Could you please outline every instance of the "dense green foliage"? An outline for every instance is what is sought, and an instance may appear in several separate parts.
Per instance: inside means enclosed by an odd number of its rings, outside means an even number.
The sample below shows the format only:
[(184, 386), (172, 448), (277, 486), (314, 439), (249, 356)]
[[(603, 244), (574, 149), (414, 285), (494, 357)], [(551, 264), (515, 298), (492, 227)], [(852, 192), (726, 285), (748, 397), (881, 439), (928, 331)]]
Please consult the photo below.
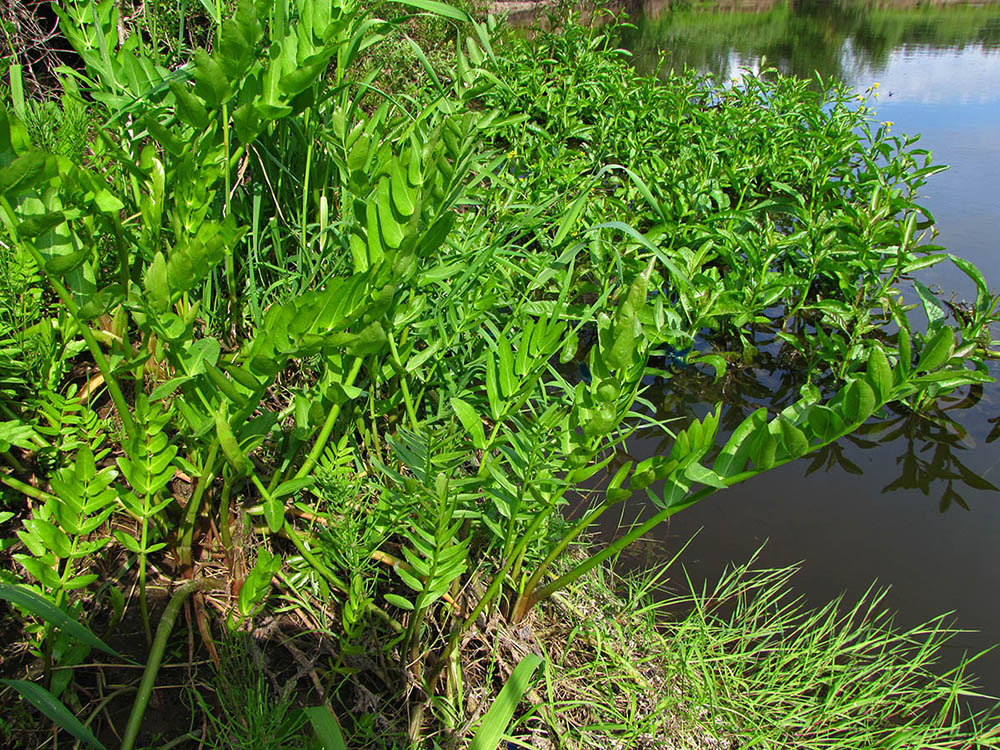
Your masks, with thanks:
[[(279, 697), (252, 683), (257, 700), (285, 707), (299, 675), (313, 678), (306, 701), (330, 706), (351, 742), (413, 743), (474, 735), (495, 737), (526, 689), (530, 666), (488, 671), (491, 686), (511, 676), (494, 709), (469, 711), (463, 677), (499, 627), (521, 633), (541, 602), (576, 583), (662, 520), (712, 493), (835, 442), (889, 403), (919, 411), (953, 390), (983, 381), (997, 301), (974, 266), (951, 257), (980, 289), (968, 316), (952, 323), (930, 291), (919, 285), (925, 322), (913, 322), (898, 290), (904, 277), (950, 257), (919, 242), (927, 220), (913, 196), (935, 168), (926, 153), (874, 123), (855, 95), (835, 85), (817, 94), (802, 82), (768, 73), (726, 90), (692, 74), (660, 84), (632, 73), (608, 36), (570, 25), (561, 35), (500, 42), (495, 24), (464, 23), (450, 63), (434, 65), (405, 33), (410, 16), (383, 19), (349, 1), (242, 2), (228, 21), (208, 4), (210, 51), (158, 43), (156, 30), (124, 27), (113, 0), (65, 2), (61, 29), (82, 60), (79, 70), (62, 70), (62, 123), (85, 111), (91, 129), (85, 148), (31, 126), (39, 108), (61, 105), (25, 99), (11, 65), (11, 95), (0, 115), (0, 240), (7, 286), (2, 311), (0, 455), (5, 459), (6, 591), (32, 591), (67, 617), (149, 645), (123, 746), (156, 738), (138, 733), (176, 616), (189, 594), (203, 644), (218, 665), (211, 626), (288, 645), (290, 622), (316, 657), (289, 646), (300, 671)], [(797, 400), (726, 423), (722, 408), (671, 433), (642, 394), (651, 377), (669, 377), (674, 362), (715, 371), (752, 364), (763, 336), (798, 361), (802, 380)], [(41, 688), (9, 683), (29, 699), (81, 705), (82, 672), (95, 643), (22, 601)], [(587, 556), (565, 554), (603, 513), (643, 490), (653, 507), (649, 520)], [(914, 721), (942, 746), (965, 746), (972, 732), (960, 714), (927, 730), (910, 709), (871, 712), (870, 737)], [(673, 436), (670, 453), (633, 464), (620, 454), (636, 430), (656, 430)], [(421, 70), (394, 87), (373, 58), (389, 37)], [(399, 7), (465, 22), (466, 13), (430, 0), (408, 0)], [(565, 506), (597, 482), (603, 486), (582, 514), (568, 520)], [(160, 617), (150, 594), (186, 578)], [(281, 729), (293, 736), (303, 719), (294, 712)], [(968, 689), (961, 673), (949, 684), (957, 696)]]

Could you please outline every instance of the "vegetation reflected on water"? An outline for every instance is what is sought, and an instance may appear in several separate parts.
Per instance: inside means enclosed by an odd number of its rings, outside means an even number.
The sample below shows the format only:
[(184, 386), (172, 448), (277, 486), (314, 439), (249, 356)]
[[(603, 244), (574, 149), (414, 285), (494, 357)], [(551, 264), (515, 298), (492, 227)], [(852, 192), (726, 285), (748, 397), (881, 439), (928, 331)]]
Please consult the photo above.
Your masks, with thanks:
[[(940, 512), (973, 509), (967, 497), (970, 491), (1000, 492), (975, 459), (977, 450), (1000, 439), (1000, 415), (988, 420), (993, 429), (980, 441), (967, 424), (976, 420), (984, 410), (995, 412), (994, 387), (989, 392), (977, 384), (966, 393), (946, 396), (922, 413), (898, 407), (870, 421), (852, 435), (827, 446), (803, 460), (805, 476), (831, 471), (840, 471), (859, 476), (866, 472), (858, 462), (858, 452), (878, 450), (880, 470), (878, 485), (872, 487), (873, 492), (915, 491), (934, 500)], [(650, 402), (659, 404), (658, 417), (666, 420), (676, 416), (701, 417), (707, 404), (725, 403), (722, 428), (731, 433), (746, 416), (764, 405), (778, 412), (796, 400), (805, 376), (801, 369), (790, 365), (782, 353), (763, 351), (751, 367), (731, 367), (720, 381), (696, 368), (675, 364), (673, 377), (658, 379), (647, 395)], [(669, 451), (670, 440), (665, 438), (653, 453)]]
[[(622, 43), (633, 52), (637, 69), (650, 73), (659, 67), (659, 50), (668, 52), (668, 67), (700, 69), (721, 78), (729, 77), (739, 65), (753, 58), (764, 57), (779, 70), (810, 79), (818, 72), (822, 77), (849, 77), (851, 66), (864, 66), (877, 71), (887, 64), (891, 51), (916, 46), (932, 49), (949, 49), (977, 44), (988, 50), (1000, 49), (1000, 4), (906, 6), (913, 3), (832, 2), (828, 0), (794, 0), (790, 2), (718, 3), (673, 3), (673, 7), (655, 2), (631, 3), (628, 9), (636, 28), (625, 33)], [(745, 12), (747, 7), (761, 12)]]

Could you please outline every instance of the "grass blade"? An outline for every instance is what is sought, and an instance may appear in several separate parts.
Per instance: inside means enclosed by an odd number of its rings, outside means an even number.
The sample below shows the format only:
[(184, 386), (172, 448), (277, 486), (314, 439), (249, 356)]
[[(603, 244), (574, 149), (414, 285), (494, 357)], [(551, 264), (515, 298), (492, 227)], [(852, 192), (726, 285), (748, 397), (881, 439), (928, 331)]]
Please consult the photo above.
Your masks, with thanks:
[(335, 715), (324, 706), (312, 706), (303, 710), (312, 725), (325, 750), (347, 750), (347, 746)]
[(471, 21), (471, 17), (464, 11), (442, 2), (434, 0), (397, 0), (401, 5), (406, 5), (438, 15), (456, 20), (462, 22), (466, 22)]
[(495, 750), (502, 738), (519, 703), (529, 687), (532, 676), (543, 660), (535, 654), (528, 654), (519, 663), (501, 690), (493, 704), (487, 712), (469, 747), (469, 750)]
[(0, 681), (13, 688), (26, 700), (64, 730), (68, 732), (81, 741), (101, 750), (106, 749), (90, 731), (67, 707), (45, 688), (32, 682), (22, 680), (4, 679)]
[(121, 657), (119, 653), (105, 643), (90, 630), (38, 594), (25, 587), (16, 585), (0, 584), (0, 599), (4, 599), (19, 607), (27, 610), (54, 626), (69, 633), (82, 642), (92, 647), (114, 656)]

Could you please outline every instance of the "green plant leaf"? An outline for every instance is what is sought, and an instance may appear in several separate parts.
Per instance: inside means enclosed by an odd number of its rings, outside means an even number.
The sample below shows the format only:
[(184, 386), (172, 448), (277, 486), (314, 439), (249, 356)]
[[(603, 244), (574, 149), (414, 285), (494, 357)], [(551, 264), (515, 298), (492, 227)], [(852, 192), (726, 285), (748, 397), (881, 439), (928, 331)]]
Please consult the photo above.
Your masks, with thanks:
[(880, 401), (888, 400), (892, 387), (892, 371), (886, 356), (880, 346), (873, 346), (869, 351), (868, 359), (866, 370), (867, 379)]
[(324, 706), (313, 706), (303, 710), (321, 743), (324, 750), (347, 750), (347, 746), (337, 719), (330, 709)]
[(63, 703), (42, 686), (24, 680), (4, 679), (0, 681), (13, 688), (25, 699), (61, 728), (68, 732), (81, 741), (101, 750), (105, 750), (104, 746), (96, 738)]
[(43, 597), (31, 590), (23, 586), (0, 583), (0, 599), (4, 599), (19, 607), (27, 610), (54, 626), (68, 633), (83, 643), (109, 654), (121, 658), (121, 654), (106, 644), (91, 631)]
[(495, 750), (505, 734), (516, 709), (529, 687), (534, 673), (543, 660), (537, 655), (529, 653), (517, 665), (504, 685), (493, 704), (487, 712), (479, 728), (476, 732), (469, 746), (469, 750)]
[(858, 379), (851, 382), (843, 393), (843, 410), (845, 415), (850, 423), (859, 423), (865, 421), (872, 413), (876, 404), (876, 398), (873, 390), (866, 381)]
[(406, 5), (441, 16), (462, 22), (472, 22), (471, 16), (463, 10), (435, 0), (398, 0), (399, 4)]
[(942, 326), (925, 341), (916, 369), (918, 371), (927, 372), (935, 370), (948, 360), (954, 348), (954, 331), (950, 327)]
[(480, 417), (472, 405), (465, 401), (457, 397), (451, 397), (450, 402), (453, 409), (472, 439), (473, 444), (476, 448), (481, 450), (485, 448), (486, 442), (484, 428)]

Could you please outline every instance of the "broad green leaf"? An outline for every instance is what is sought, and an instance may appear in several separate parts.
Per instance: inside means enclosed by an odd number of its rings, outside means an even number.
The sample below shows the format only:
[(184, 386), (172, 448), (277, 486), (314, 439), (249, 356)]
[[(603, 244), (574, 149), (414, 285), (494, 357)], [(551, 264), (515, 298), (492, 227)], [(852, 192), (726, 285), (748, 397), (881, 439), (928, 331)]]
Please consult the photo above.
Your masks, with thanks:
[(401, 596), (394, 594), (388, 593), (384, 595), (385, 600), (397, 607), (406, 611), (412, 611), (414, 607), (413, 603)]
[(743, 471), (750, 457), (752, 442), (749, 438), (767, 421), (767, 409), (762, 407), (746, 417), (729, 438), (722, 450), (713, 467), (715, 472), (725, 478), (730, 477)]
[(403, 227), (395, 217), (392, 206), (390, 181), (388, 177), (384, 176), (379, 180), (376, 190), (376, 198), (378, 221), (382, 238), (387, 246), (394, 249), (400, 246), (404, 237)]
[(533, 675), (543, 660), (533, 653), (528, 653), (516, 666), (482, 721), (469, 746), (469, 750), (496, 750), (503, 738), (518, 706), (530, 686)]
[(452, 397), (450, 401), (452, 408), (471, 437), (473, 445), (480, 450), (484, 449), (486, 445), (486, 441), (484, 429), (482, 421), (474, 407), (467, 402), (457, 397)]
[(813, 433), (818, 440), (825, 443), (830, 442), (840, 436), (844, 432), (845, 426), (843, 420), (837, 412), (824, 405), (815, 405), (810, 410), (808, 416), (808, 424)]
[(270, 496), (265, 498), (263, 502), (263, 511), (269, 530), (273, 533), (278, 533), (283, 528), (285, 520), (284, 515), (284, 505), (279, 497)]
[(167, 279), (167, 266), (166, 259), (162, 252), (157, 252), (154, 256), (153, 260), (147, 269), (144, 280), (144, 286), (147, 293), (150, 305), (156, 312), (164, 312), (168, 308), (170, 300), (170, 291)]
[(803, 431), (789, 422), (785, 419), (778, 417), (776, 421), (777, 423), (781, 442), (789, 456), (798, 457), (804, 455), (809, 451), (809, 443)]
[(778, 443), (777, 439), (771, 434), (767, 426), (758, 429), (751, 438), (751, 457), (756, 468), (761, 471), (766, 471), (773, 467), (775, 463)]
[(989, 298), (990, 294), (987, 283), (982, 273), (974, 264), (963, 258), (950, 254), (949, 255), (950, 260), (971, 279), (977, 287), (977, 299)]
[(877, 403), (875, 393), (865, 380), (858, 379), (851, 382), (843, 392), (843, 411), (849, 423), (862, 423), (872, 414)]
[(925, 340), (916, 369), (920, 372), (927, 372), (935, 370), (946, 362), (951, 356), (954, 346), (954, 330), (947, 326), (942, 326)]
[(214, 414), (215, 425), (217, 438), (225, 456), (232, 466), (240, 476), (245, 476), (250, 472), (251, 466), (234, 435), (230, 426), (226, 406), (222, 405)]
[(892, 388), (893, 379), (890, 363), (880, 346), (873, 346), (869, 351), (866, 369), (867, 380), (874, 390), (879, 401), (885, 401), (889, 398)]
[(394, 206), (400, 215), (404, 217), (409, 217), (415, 212), (414, 192), (408, 184), (399, 160), (394, 158), (390, 164), (390, 174), (391, 192)]
[[(512, 348), (510, 342), (506, 336), (501, 333), (497, 341), (498, 353), (498, 359), (497, 364), (499, 383), (502, 394), (505, 398), (509, 398), (514, 394), (515, 388), (514, 360)], [(527, 343), (522, 337), (521, 346), (527, 346)]]
[(309, 720), (324, 750), (348, 750), (339, 723), (331, 710), (324, 706), (307, 707), (303, 711)]
[(286, 497), (292, 495), (300, 490), (315, 484), (315, 477), (310, 476), (298, 479), (294, 479), (283, 482), (276, 487), (271, 494), (274, 499)]
[(935, 324), (945, 319), (946, 313), (943, 306), (936, 296), (928, 287), (918, 280), (913, 280), (914, 287), (917, 292), (931, 328)]
[(684, 470), (684, 476), (694, 482), (719, 489), (723, 489), (728, 486), (720, 475), (714, 471), (696, 462), (688, 465)]

